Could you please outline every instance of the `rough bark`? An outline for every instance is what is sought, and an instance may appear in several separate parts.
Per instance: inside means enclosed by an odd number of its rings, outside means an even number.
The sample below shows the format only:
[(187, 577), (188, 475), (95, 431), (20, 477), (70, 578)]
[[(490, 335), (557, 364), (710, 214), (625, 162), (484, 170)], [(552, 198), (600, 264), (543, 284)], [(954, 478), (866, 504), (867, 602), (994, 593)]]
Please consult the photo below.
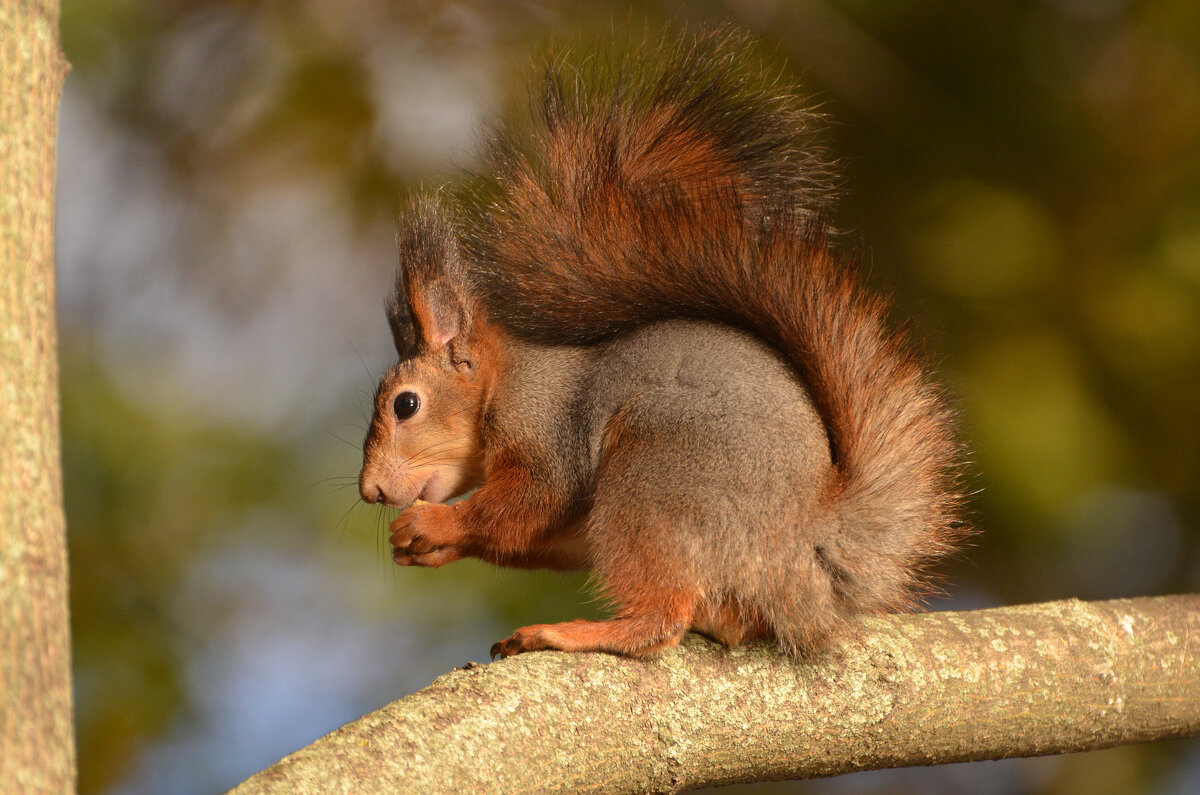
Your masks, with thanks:
[(58, 44), (58, 3), (53, 0), (0, 0), (0, 459), (0, 494), (4, 507), (0, 525), (0, 793), (72, 791), (75, 779), (65, 529), (62, 500), (54, 298), (53, 231), (56, 120), (65, 63)]
[(696, 637), (649, 660), (633, 660), (597, 654), (534, 653), (446, 674), (428, 687), (343, 727), (241, 784), (234, 793), (435, 792), (628, 792), (669, 791), (744, 781), (831, 776), (866, 769), (1063, 753), (1200, 733), (1200, 595), (1094, 602), (1069, 601), (968, 612), (867, 618), (860, 633), (814, 664), (790, 661), (768, 646), (728, 650)]

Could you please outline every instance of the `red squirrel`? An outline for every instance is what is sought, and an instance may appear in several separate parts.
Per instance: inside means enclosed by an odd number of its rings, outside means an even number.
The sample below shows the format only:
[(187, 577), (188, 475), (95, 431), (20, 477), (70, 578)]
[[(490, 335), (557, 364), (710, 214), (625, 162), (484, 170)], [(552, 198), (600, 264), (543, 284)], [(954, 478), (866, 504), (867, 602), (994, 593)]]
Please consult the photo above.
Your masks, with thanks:
[(483, 173), (464, 191), (419, 202), (400, 223), (398, 282), (386, 311), (400, 361), (381, 379), (365, 444), (359, 491), (365, 501), (403, 509), (389, 527), (394, 560), (400, 565), (441, 566), (467, 556), (524, 568), (588, 569), (614, 608), (613, 618), (524, 627), (492, 647), (492, 657), (543, 649), (642, 655), (676, 644), (689, 629), (729, 645), (770, 637), (797, 656), (817, 654), (859, 614), (912, 609), (928, 591), (928, 565), (954, 550), (962, 536), (953, 412), (904, 338), (885, 324), (886, 302), (861, 288), (853, 263), (837, 252), (823, 218), (835, 193), (825, 157), (812, 140), (816, 116), (754, 63), (745, 38), (720, 31), (645, 47), (633, 57), (551, 62), (533, 105), (532, 125), (498, 130)]

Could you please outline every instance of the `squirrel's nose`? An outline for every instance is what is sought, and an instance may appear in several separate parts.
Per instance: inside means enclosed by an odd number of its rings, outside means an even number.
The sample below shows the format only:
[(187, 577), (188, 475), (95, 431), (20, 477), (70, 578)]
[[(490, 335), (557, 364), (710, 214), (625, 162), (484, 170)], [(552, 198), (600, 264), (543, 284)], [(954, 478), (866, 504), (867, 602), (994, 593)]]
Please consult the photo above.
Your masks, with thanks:
[(382, 486), (372, 481), (364, 479), (360, 481), (360, 496), (365, 502), (373, 504), (387, 502), (387, 496)]

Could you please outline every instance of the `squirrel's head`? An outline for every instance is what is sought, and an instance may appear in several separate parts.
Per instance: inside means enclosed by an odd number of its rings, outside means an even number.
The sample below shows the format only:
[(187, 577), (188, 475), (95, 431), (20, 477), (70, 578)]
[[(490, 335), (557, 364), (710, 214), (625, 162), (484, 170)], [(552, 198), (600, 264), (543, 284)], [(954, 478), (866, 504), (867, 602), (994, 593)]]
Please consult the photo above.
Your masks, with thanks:
[(484, 314), (471, 289), (457, 236), (441, 208), (426, 202), (412, 211), (402, 224), (398, 240), (400, 258), (395, 293), (388, 303), (387, 314), (400, 361), (384, 375), (375, 395), (373, 416), (364, 444), (364, 463), (358, 480), (363, 500), (403, 508), (418, 498), (438, 503), (471, 490), (481, 478), (481, 450), (479, 428), (495, 368), (494, 330), (485, 322)]

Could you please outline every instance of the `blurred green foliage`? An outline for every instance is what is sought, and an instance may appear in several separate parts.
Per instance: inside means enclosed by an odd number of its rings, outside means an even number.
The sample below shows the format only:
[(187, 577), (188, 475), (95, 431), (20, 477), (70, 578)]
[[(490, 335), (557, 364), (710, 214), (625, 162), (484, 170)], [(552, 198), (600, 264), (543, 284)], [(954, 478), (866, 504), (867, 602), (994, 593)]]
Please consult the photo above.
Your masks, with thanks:
[[(237, 216), (262, 185), (288, 181), (334, 197), (357, 230), (396, 213), (400, 196), (455, 176), (455, 165), (469, 165), (481, 118), (520, 104), (527, 65), (547, 42), (731, 21), (761, 37), (763, 57), (805, 86), (832, 119), (827, 139), (845, 164), (846, 196), (835, 220), (865, 250), (870, 280), (895, 295), (898, 318), (913, 317), (946, 382), (959, 397), (980, 536), (951, 571), (949, 590), (968, 604), (1195, 590), (1200, 578), (1200, 5), (1174, 0), (1020, 0), (1013, 2), (706, 0), (583, 3), (465, 0), (310, 2), (63, 0), (62, 41), (72, 67), (67, 100), (85, 101), (112, 130), (146, 147), (166, 165), (164, 180), (191, 210), (217, 220)], [(373, 579), (388, 568), (381, 512), (354, 506), (355, 444), (326, 444), (329, 428), (357, 439), (363, 426), (361, 393), (317, 411), (318, 420), (283, 435), (139, 389), (95, 340), (99, 320), (122, 309), (89, 314), (64, 280), (62, 374), (65, 475), (71, 556), (82, 792), (104, 791), (128, 776), (146, 747), (204, 698), (186, 682), (185, 665), (209, 647), (172, 601), (194, 562), (230, 542), (242, 515), (269, 508), (295, 528), (282, 543), (309, 548), (318, 559), (361, 547)], [(496, 570), (462, 563), (443, 571), (386, 573), (394, 600), (366, 607), (362, 621), (408, 609), (418, 632), (449, 635), (474, 622), (485, 635), (472, 641), (481, 651), (516, 624), (595, 613), (581, 579)], [(1195, 744), (1165, 744), (1073, 758), (1006, 781), (1026, 792), (1181, 791), (1199, 776)], [(207, 256), (199, 238), (195, 249), (149, 266), (237, 315), (255, 316), (264, 297), (280, 289), (275, 272), (247, 276), (245, 263)], [(381, 250), (374, 261), (337, 263), (348, 275), (389, 269), (393, 255)], [(100, 133), (86, 127), (62, 132), (89, 141)], [(460, 659), (421, 662), (435, 673)], [(104, 203), (106, 195), (63, 198), (59, 200)], [(380, 351), (388, 340), (379, 312)], [(362, 309), (377, 314), (382, 295)]]
[(283, 498), (279, 477), (297, 473), (283, 450), (266, 440), (191, 423), (186, 416), (150, 413), (125, 401), (108, 380), (65, 342), (62, 350), (64, 459), (71, 565), (71, 600), (81, 791), (94, 791), (130, 762), (140, 740), (163, 730), (186, 699), (180, 679), (181, 659), (196, 642), (171, 615), (167, 597), (191, 560), (220, 538), (212, 532), (237, 509)]

